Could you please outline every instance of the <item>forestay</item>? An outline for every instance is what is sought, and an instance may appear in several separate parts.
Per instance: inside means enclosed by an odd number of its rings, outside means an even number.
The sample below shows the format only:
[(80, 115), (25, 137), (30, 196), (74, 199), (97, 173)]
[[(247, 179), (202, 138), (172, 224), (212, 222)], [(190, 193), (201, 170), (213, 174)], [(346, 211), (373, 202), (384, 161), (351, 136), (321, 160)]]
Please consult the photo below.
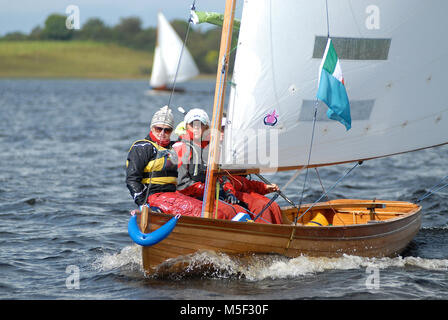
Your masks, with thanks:
[[(433, 0), (430, 5), (420, 0), (368, 1), (328, 0), (329, 30), (344, 72), (345, 83), (351, 106), (352, 128), (347, 132), (341, 123), (326, 118), (327, 106), (319, 102), (310, 166), (326, 165), (380, 157), (448, 143), (448, 103), (445, 97), (446, 85), (445, 76), (448, 72), (448, 44), (446, 40), (448, 1)], [(221, 164), (223, 168), (275, 168), (286, 169), (307, 165), (310, 147), (319, 67), (327, 39), (326, 1), (288, 0), (277, 1), (265, 0), (245, 0), (242, 17), (228, 109), (226, 132)]]
[(154, 55), (153, 67), (150, 82), (151, 87), (158, 87), (166, 85), (170, 85), (173, 81), (176, 74), (176, 70), (179, 65), (178, 76), (177, 74), (176, 82), (181, 82), (194, 77), (200, 73), (189, 51), (185, 47), (182, 54), (182, 58), (179, 64), (179, 57), (181, 54), (183, 43), (172, 27), (166, 19), (163, 14), (159, 12), (158, 17), (157, 42)]

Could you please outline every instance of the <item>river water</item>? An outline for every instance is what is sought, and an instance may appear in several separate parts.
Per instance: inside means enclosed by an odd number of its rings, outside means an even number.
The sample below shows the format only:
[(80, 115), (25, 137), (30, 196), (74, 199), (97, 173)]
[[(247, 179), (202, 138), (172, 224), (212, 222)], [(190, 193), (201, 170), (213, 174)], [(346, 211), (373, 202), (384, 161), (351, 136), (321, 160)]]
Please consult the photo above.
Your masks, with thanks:
[[(0, 237), (0, 299), (36, 300), (74, 299), (93, 300), (103, 299), (156, 300), (243, 300), (352, 299), (448, 299), (448, 189), (442, 190), (422, 201), (423, 211), (422, 229), (401, 257), (372, 259), (349, 256), (334, 259), (299, 257), (294, 259), (265, 255), (243, 260), (210, 252), (197, 254), (190, 257), (192, 267), (176, 273), (145, 277), (142, 271), (139, 247), (132, 242), (127, 233), (128, 212), (135, 208), (125, 184), (125, 159), (132, 142), (146, 136), (153, 112), (168, 102), (168, 95), (153, 96), (145, 94), (148, 81), (20, 80), (0, 80)], [(448, 147), (442, 147), (366, 162), (347, 177), (328, 195), (332, 199), (343, 197), (413, 201), (419, 198), (448, 173)], [(212, 110), (214, 81), (199, 80), (180, 86), (188, 89), (188, 93), (174, 95), (170, 106), (201, 107)], [(319, 169), (319, 173), (325, 187), (331, 187), (352, 164)], [(313, 203), (321, 194), (322, 190), (314, 171), (310, 171), (304, 201)], [(283, 190), (293, 201), (299, 202), (303, 181), (302, 174)], [(267, 177), (282, 188), (293, 175), (290, 171)], [(175, 112), (176, 124), (183, 116)]]

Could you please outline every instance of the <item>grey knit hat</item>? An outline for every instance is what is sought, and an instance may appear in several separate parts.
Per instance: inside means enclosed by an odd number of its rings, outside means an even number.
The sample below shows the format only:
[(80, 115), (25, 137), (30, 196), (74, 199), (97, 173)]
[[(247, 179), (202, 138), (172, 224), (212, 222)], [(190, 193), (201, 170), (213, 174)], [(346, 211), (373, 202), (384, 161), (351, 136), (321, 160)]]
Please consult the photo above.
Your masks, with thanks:
[(174, 129), (174, 118), (171, 110), (168, 106), (164, 106), (156, 112), (152, 118), (151, 122), (150, 127), (153, 127), (155, 125), (166, 125)]

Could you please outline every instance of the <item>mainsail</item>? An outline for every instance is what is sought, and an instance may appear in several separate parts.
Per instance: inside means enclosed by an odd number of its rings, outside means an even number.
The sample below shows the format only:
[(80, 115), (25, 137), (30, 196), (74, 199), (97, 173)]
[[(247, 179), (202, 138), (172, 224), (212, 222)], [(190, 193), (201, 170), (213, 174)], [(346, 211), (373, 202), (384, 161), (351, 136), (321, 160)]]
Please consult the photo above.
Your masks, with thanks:
[(329, 29), (327, 29), (327, 15), (325, 1), (289, 0), (245, 0), (243, 10), (238, 45), (227, 114), (227, 123), (221, 165), (224, 169), (291, 169), (307, 165), (311, 140), (319, 69), (329, 30), (344, 71), (345, 84), (351, 105), (352, 127), (348, 132), (341, 124), (326, 117), (327, 106), (320, 101), (317, 107), (317, 118), (309, 166), (328, 165), (387, 156), (448, 143), (448, 103), (444, 93), (446, 87), (445, 76), (448, 72), (448, 42), (444, 41), (448, 24), (445, 18), (448, 2), (441, 0), (433, 0), (430, 5), (420, 0), (379, 1), (375, 0), (328, 0)]
[(178, 65), (179, 64), (179, 68), (176, 80), (176, 82), (182, 82), (194, 77), (200, 73), (190, 53), (185, 46), (180, 63), (179, 62), (179, 58), (181, 54), (183, 43), (172, 27), (166, 19), (163, 14), (159, 12), (158, 17), (157, 42), (154, 54), (153, 66), (150, 81), (150, 85), (155, 88), (170, 85), (174, 79)]

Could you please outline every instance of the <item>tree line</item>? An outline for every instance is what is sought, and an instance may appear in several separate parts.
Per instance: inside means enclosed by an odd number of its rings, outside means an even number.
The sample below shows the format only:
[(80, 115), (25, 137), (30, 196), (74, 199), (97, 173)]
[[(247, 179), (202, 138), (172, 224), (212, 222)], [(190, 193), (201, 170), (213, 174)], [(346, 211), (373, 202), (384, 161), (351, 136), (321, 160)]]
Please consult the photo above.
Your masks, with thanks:
[[(37, 26), (28, 34), (20, 32), (15, 32), (9, 33), (0, 38), (1, 41), (34, 41), (45, 40), (68, 41), (76, 40), (81, 41), (91, 41), (109, 43), (113, 43), (134, 49), (151, 52), (155, 49), (157, 31), (156, 27), (143, 28), (141, 18), (133, 16), (121, 18), (119, 23), (114, 26), (108, 26), (99, 18), (91, 18), (83, 24), (79, 30), (69, 29), (66, 26), (66, 15), (52, 14), (47, 17), (43, 26)], [(195, 60), (201, 73), (216, 73), (220, 39), (221, 35), (221, 28), (213, 27), (204, 31), (194, 28), (190, 28), (187, 45), (188, 48)], [(174, 20), (170, 22), (182, 40), (185, 38), (188, 22), (180, 20)]]

